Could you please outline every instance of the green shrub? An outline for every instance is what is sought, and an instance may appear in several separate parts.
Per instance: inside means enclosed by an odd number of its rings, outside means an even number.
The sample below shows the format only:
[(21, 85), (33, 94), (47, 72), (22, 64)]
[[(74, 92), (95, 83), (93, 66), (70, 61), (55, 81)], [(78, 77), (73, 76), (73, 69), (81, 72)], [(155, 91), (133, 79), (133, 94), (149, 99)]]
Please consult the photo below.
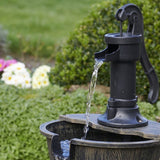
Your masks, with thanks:
[[(48, 150), (45, 137), (40, 134), (39, 127), (41, 124), (54, 119), (58, 119), (59, 115), (65, 114), (76, 113), (85, 113), (86, 107), (87, 93), (89, 92), (82, 90), (78, 90), (74, 92), (70, 93), (65, 93), (63, 88), (56, 86), (51, 86), (38, 90), (32, 90), (28, 89), (26, 90), (20, 89), (10, 86), (2, 85), (1, 83), (0, 88), (0, 125), (0, 159), (3, 160), (49, 160)], [(104, 113), (106, 107), (107, 99), (103, 94), (95, 93), (91, 109), (91, 113)], [(138, 102), (141, 109), (141, 113), (146, 117), (150, 119), (154, 119), (155, 115), (155, 111), (152, 105), (146, 103), (142, 103)]]
[(146, 118), (150, 120), (155, 120), (157, 112), (157, 108), (149, 103), (143, 102), (138, 102), (138, 105), (140, 109), (140, 113)]
[[(119, 32), (119, 23), (115, 18), (115, 14), (118, 8), (132, 1), (128, 0), (106, 0), (94, 6), (89, 15), (79, 25), (71, 35), (68, 40), (61, 53), (57, 54), (55, 67), (50, 75), (51, 83), (56, 83), (61, 85), (80, 84), (89, 83), (90, 79), (93, 68), (94, 62), (94, 53), (103, 49), (107, 47), (104, 41), (104, 34), (108, 33), (112, 33)], [(160, 3), (156, 0), (135, 0), (134, 2), (141, 10), (143, 15), (144, 21), (144, 34), (146, 47), (150, 60), (150, 61), (155, 68), (159, 78), (160, 79), (160, 25), (159, 16), (160, 18)], [(148, 80), (139, 61), (137, 64), (137, 94), (140, 94), (146, 97), (148, 92), (149, 86)], [(109, 85), (110, 78), (109, 73), (109, 64), (104, 64), (101, 68), (99, 72), (99, 76), (98, 81), (101, 84)]]
[[(0, 120), (0, 159), (3, 160), (45, 160), (49, 159), (49, 157), (45, 137), (40, 134), (39, 127), (41, 124), (54, 119), (58, 119), (59, 115), (63, 114), (76, 113), (85, 113), (86, 105), (86, 100), (87, 92), (82, 90), (78, 90), (72, 93), (64, 93), (64, 89), (57, 86), (51, 86), (38, 90), (29, 90), (31, 89), (26, 90), (18, 89), (12, 86), (0, 85)], [(95, 94), (95, 100), (93, 106), (93, 111), (97, 111), (96, 106), (102, 106), (106, 103), (106, 99), (103, 95)]]

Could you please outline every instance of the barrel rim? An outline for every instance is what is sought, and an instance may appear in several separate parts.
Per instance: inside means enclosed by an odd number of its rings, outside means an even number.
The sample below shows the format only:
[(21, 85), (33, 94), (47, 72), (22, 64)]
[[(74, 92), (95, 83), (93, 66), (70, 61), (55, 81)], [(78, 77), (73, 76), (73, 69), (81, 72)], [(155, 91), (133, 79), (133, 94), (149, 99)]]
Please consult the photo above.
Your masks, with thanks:
[(160, 141), (158, 140), (152, 140), (154, 139), (142, 141), (126, 142), (116, 142), (102, 141), (86, 140), (75, 138), (71, 140), (71, 145), (85, 146), (87, 147), (102, 148), (146, 148), (160, 145)]
[(41, 124), (39, 128), (40, 129), (40, 133), (48, 138), (52, 138), (54, 136), (59, 134), (57, 134), (48, 130), (47, 127), (47, 126), (52, 124), (53, 123), (62, 122), (59, 120), (54, 120), (52, 121), (51, 121)]
[[(75, 138), (71, 139), (71, 145), (85, 146), (88, 147), (105, 148), (135, 148), (150, 147), (160, 145), (160, 141), (155, 139), (148, 139), (140, 141), (128, 142), (115, 142), (103, 141), (87, 140)], [(40, 130), (41, 134), (45, 136), (50, 139), (55, 136), (59, 136), (59, 134), (57, 134), (48, 130), (47, 127), (47, 126), (52, 124), (55, 123), (59, 123), (64, 121), (58, 120), (54, 120), (42, 124), (41, 126), (40, 124)], [(69, 121), (68, 123), (70, 123)]]

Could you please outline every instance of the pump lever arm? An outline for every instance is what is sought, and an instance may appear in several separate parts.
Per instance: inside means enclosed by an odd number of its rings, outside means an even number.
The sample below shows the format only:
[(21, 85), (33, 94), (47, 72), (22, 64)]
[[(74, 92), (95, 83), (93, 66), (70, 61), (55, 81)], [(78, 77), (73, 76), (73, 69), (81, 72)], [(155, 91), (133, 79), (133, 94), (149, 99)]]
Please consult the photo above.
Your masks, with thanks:
[(142, 36), (141, 49), (141, 54), (140, 61), (149, 80), (150, 86), (150, 90), (148, 96), (148, 101), (151, 103), (155, 103), (157, 100), (159, 96), (159, 84), (157, 76), (154, 69), (151, 64), (148, 58), (145, 48), (143, 30), (143, 17), (140, 10), (136, 5), (132, 4), (127, 4), (122, 7), (117, 11), (116, 16), (117, 20), (121, 21), (122, 22), (128, 19), (129, 24), (128, 25), (128, 32), (130, 32), (132, 34), (137, 35), (141, 34)]
[(153, 67), (152, 66), (149, 60), (145, 49), (145, 45), (143, 43), (143, 47), (142, 49), (144, 54), (141, 55), (140, 61), (144, 69), (146, 75), (147, 75), (150, 85), (150, 90), (148, 96), (148, 101), (153, 104), (154, 103), (156, 102), (159, 96), (159, 85), (158, 78)]

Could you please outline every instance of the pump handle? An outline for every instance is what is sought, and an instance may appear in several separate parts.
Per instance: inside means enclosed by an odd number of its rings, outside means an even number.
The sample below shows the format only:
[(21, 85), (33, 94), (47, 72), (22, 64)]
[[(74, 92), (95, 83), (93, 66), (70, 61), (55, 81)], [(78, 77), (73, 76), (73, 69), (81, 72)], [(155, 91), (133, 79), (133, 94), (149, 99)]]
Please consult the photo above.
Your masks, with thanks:
[(132, 4), (129, 4), (125, 5), (118, 10), (116, 14), (116, 19), (122, 23), (124, 21), (128, 19), (128, 28), (127, 32), (131, 33), (133, 35), (142, 35), (142, 41), (140, 61), (149, 80), (150, 86), (150, 90), (148, 96), (148, 101), (151, 103), (155, 103), (157, 100), (159, 96), (159, 85), (158, 78), (153, 67), (152, 66), (148, 58), (145, 47), (144, 40), (143, 29), (144, 31), (143, 21), (143, 17), (140, 10), (136, 5)]

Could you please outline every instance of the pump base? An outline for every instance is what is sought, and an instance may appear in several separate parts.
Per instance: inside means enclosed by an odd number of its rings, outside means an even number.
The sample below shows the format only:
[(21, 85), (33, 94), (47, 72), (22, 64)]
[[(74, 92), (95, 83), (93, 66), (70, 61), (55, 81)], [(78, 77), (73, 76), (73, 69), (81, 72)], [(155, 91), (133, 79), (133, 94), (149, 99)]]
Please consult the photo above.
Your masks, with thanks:
[(112, 108), (108, 106), (107, 109), (107, 110), (104, 114), (99, 116), (98, 119), (97, 118), (99, 124), (106, 126), (114, 127), (119, 128), (131, 128), (140, 127), (148, 125), (148, 122), (146, 118), (142, 117), (140, 113), (139, 112), (139, 108), (136, 104), (136, 106), (132, 108)]

